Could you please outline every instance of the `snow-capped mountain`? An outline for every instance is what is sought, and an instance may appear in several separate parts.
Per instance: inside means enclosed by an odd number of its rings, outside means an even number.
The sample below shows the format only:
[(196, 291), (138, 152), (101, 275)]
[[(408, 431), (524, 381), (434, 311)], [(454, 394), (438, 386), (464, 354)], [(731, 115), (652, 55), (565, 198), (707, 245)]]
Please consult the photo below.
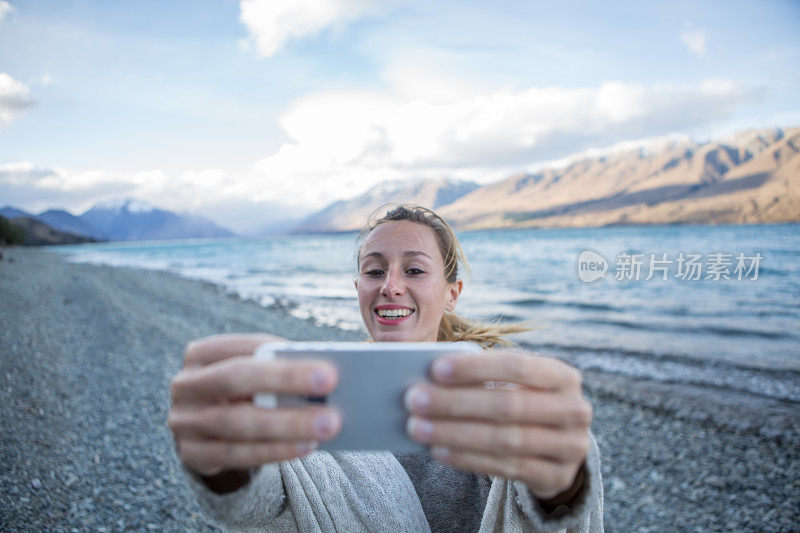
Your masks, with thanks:
[(115, 199), (102, 202), (95, 205), (92, 209), (98, 209), (107, 211), (120, 213), (123, 211), (127, 211), (131, 213), (147, 213), (157, 209), (152, 205), (140, 200), (128, 198), (129, 199)]
[(203, 217), (189, 213), (176, 213), (155, 207), (142, 201), (133, 199), (123, 199), (104, 202), (97, 204), (79, 216), (73, 215), (65, 210), (55, 209), (48, 210), (36, 215), (11, 206), (6, 206), (0, 209), (0, 215), (12, 220), (20, 218), (30, 218), (58, 231), (99, 240), (154, 240), (163, 239), (231, 237), (235, 234)]
[(197, 215), (176, 213), (158, 208), (144, 202), (132, 199), (126, 199), (99, 203), (81, 215), (81, 219), (102, 231), (109, 240), (147, 240), (187, 238), (228, 237), (235, 236), (232, 232), (215, 224), (206, 218)]

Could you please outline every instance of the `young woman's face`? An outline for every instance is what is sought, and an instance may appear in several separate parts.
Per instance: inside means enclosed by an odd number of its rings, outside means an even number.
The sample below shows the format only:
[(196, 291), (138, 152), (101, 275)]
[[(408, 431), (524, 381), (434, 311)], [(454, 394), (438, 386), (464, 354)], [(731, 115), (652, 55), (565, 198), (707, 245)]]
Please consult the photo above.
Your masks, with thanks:
[(450, 284), (445, 278), (444, 263), (434, 231), (425, 225), (407, 221), (382, 223), (371, 231), (362, 245), (359, 256), (359, 271), (356, 283), (361, 314), (366, 327), (373, 340), (381, 342), (397, 342), (436, 341), (441, 320), (445, 311), (452, 311), (455, 307), (462, 285), (460, 280)]

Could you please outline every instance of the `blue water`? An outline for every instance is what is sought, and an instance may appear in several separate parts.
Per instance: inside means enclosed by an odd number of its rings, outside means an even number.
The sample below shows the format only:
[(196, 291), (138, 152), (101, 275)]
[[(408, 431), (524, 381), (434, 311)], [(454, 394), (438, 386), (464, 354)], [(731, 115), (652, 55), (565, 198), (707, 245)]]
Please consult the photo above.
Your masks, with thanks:
[[(800, 224), (763, 226), (672, 226), (529, 230), (503, 230), (464, 232), (460, 237), (472, 270), (459, 303), (459, 312), (473, 318), (531, 321), (537, 327), (517, 339), (530, 348), (565, 358), (578, 367), (672, 383), (685, 383), (744, 392), (783, 401), (800, 402)], [(300, 317), (349, 329), (361, 329), (354, 285), (355, 234), (242, 239), (111, 243), (56, 247), (75, 261), (164, 270), (222, 285), (231, 292)], [(578, 256), (587, 249), (600, 254), (609, 264), (605, 277), (587, 284), (579, 275)], [(697, 281), (676, 276), (679, 254), (696, 254), (703, 269)], [(616, 272), (625, 260), (619, 254), (642, 255), (642, 275), (624, 277)], [(666, 281), (660, 272), (648, 281), (650, 253), (668, 260)], [(708, 268), (717, 253), (729, 254), (730, 264), (718, 267), (731, 279), (718, 279)], [(751, 272), (734, 270), (740, 253)], [(752, 266), (758, 264), (757, 280)]]

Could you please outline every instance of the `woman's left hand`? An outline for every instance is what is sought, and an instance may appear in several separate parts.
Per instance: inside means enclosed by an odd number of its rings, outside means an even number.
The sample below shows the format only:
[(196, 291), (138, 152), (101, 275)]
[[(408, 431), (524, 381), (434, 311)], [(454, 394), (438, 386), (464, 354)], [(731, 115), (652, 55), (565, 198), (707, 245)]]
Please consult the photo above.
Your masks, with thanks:
[[(582, 394), (580, 373), (572, 367), (556, 359), (518, 350), (493, 349), (483, 353), (442, 357), (435, 362), (431, 373), (435, 383), (417, 384), (409, 389), (404, 400), (410, 413), (408, 431), (414, 439), (431, 447), (434, 457), (460, 469), (523, 481), (535, 497), (541, 500), (551, 499), (568, 491), (574, 484), (576, 476), (588, 453), (590, 442), (588, 430), (592, 419), (592, 407)], [(505, 382), (513, 385), (488, 389), (486, 382)]]

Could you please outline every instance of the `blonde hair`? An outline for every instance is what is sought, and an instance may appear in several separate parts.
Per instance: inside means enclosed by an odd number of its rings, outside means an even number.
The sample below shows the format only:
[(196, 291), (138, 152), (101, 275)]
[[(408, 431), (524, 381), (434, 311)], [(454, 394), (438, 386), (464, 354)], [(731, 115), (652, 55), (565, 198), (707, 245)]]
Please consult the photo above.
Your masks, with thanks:
[[(424, 207), (411, 204), (386, 204), (373, 211), (358, 238), (357, 265), (360, 257), (360, 250), (366, 237), (379, 225), (389, 222), (407, 221), (421, 224), (430, 228), (434, 231), (444, 263), (444, 272), (446, 280), (450, 283), (457, 282), (459, 263), (468, 274), (469, 267), (466, 257), (454, 230), (444, 219), (434, 212)], [(487, 348), (498, 345), (513, 347), (514, 343), (504, 338), (507, 335), (531, 330), (530, 325), (523, 323), (507, 324), (480, 322), (462, 317), (446, 310), (440, 323), (437, 341), (473, 341)], [(385, 210), (386, 214), (380, 218), (379, 214)]]

